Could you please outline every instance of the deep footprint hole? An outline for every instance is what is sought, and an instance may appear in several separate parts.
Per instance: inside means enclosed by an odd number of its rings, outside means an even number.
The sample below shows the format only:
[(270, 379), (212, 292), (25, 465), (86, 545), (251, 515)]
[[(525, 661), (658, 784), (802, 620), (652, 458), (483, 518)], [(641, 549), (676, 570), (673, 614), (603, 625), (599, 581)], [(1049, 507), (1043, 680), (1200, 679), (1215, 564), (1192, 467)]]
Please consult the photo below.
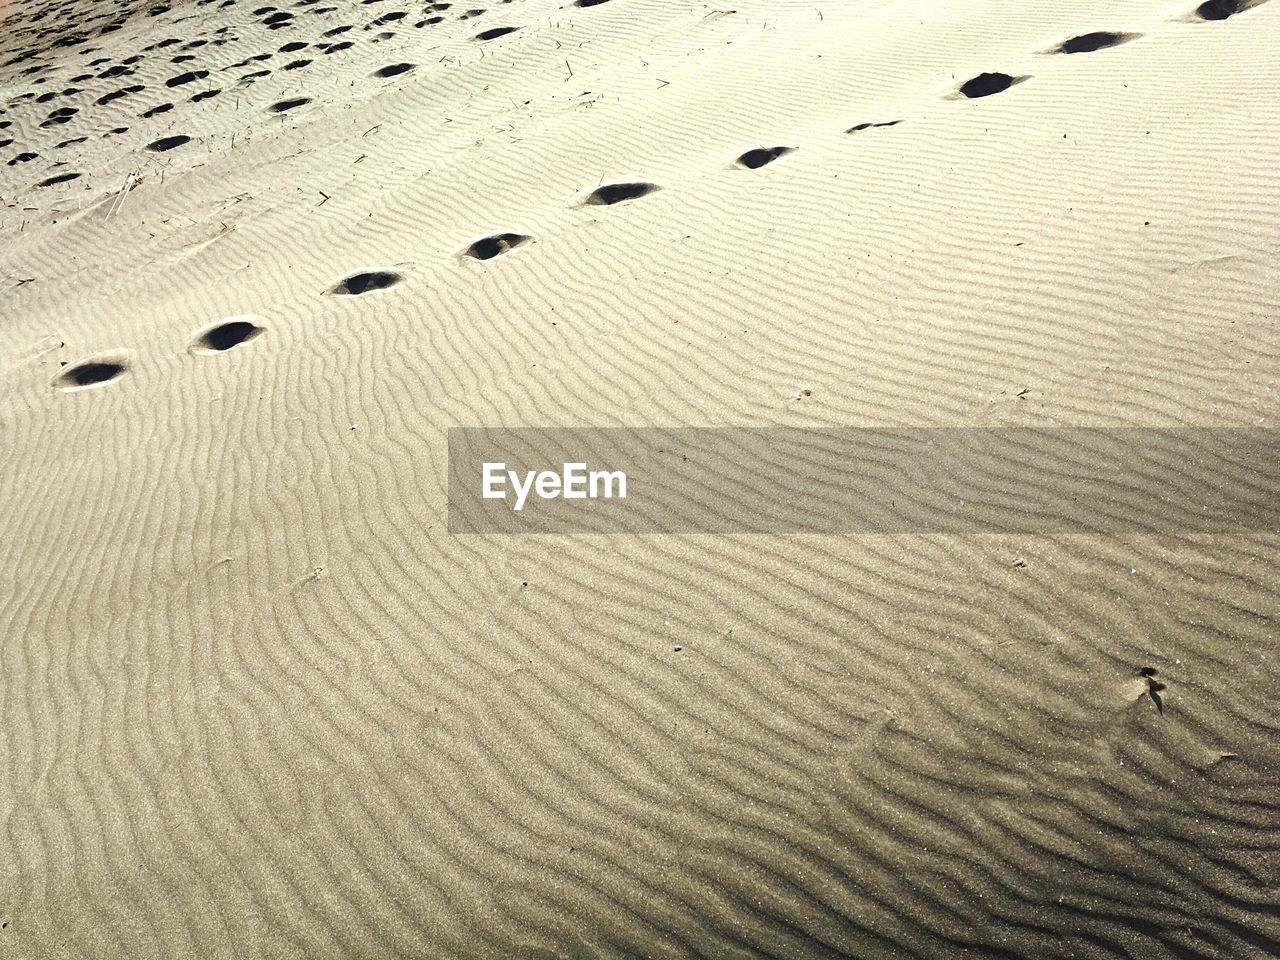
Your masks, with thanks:
[(199, 337), (194, 346), (198, 350), (204, 352), (223, 352), (257, 337), (266, 331), (263, 328), (247, 320), (232, 320), (211, 328)]
[(595, 189), (587, 199), (586, 203), (594, 205), (609, 205), (646, 196), (660, 189), (656, 184), (645, 182), (629, 182), (603, 185)]
[(1242, 12), (1257, 4), (1258, 0), (1207, 0), (1197, 8), (1196, 13), (1200, 19), (1212, 21), (1223, 20)]
[(72, 366), (62, 372), (55, 383), (62, 389), (77, 389), (110, 382), (123, 374), (126, 368), (123, 363), (109, 360), (94, 360)]
[(474, 39), (481, 41), (488, 41), (514, 32), (520, 28), (514, 27), (496, 27), (482, 32), (476, 35)]
[(476, 241), (466, 250), (464, 255), (479, 260), (490, 260), (528, 241), (530, 237), (514, 233), (503, 233), (486, 237)]
[(793, 147), (776, 146), (764, 148), (757, 148), (747, 151), (737, 158), (736, 163), (741, 166), (750, 169), (756, 169), (764, 166), (784, 155), (794, 151)]
[(374, 76), (381, 78), (390, 78), (410, 71), (414, 69), (415, 65), (408, 63), (396, 63), (381, 68), (374, 72)]
[(184, 135), (176, 135), (159, 139), (147, 145), (146, 149), (155, 152), (164, 152), (183, 145), (191, 141), (191, 137)]
[(963, 96), (971, 99), (986, 97), (1000, 93), (1008, 89), (1019, 79), (1004, 73), (990, 72), (980, 74), (964, 83), (960, 88), (960, 92)]
[(400, 282), (404, 278), (399, 274), (387, 271), (369, 271), (355, 274), (345, 279), (333, 287), (330, 292), (336, 295), (353, 296), (388, 288)]
[(1077, 36), (1065, 41), (1058, 47), (1057, 52), (1067, 54), (1087, 53), (1120, 45), (1136, 38), (1139, 35), (1104, 31), (1099, 31)]

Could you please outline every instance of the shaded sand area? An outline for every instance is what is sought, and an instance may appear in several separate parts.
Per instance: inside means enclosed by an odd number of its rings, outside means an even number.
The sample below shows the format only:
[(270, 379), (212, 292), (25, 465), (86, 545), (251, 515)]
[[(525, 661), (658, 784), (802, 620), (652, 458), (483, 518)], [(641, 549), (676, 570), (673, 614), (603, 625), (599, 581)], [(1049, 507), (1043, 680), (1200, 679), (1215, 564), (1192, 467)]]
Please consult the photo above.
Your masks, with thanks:
[(1280, 362), (1280, 4), (974, 0), (480, 1), (468, 3), (14, 0), (0, 12), (0, 956), (19, 958), (795, 957), (1258, 958), (1280, 955), (1280, 734), (1276, 536), (451, 536), (445, 526), (446, 429), (452, 426), (1276, 425)]

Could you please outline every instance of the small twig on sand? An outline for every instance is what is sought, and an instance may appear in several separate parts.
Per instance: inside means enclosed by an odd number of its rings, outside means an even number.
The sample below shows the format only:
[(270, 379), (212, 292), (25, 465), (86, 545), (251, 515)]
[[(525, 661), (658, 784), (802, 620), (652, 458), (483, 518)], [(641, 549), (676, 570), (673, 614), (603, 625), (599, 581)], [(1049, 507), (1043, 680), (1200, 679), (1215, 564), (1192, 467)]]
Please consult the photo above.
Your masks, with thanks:
[(132, 171), (127, 175), (120, 191), (113, 202), (108, 214), (109, 218), (118, 214), (122, 208), (128, 194), (139, 181), (140, 177), (136, 171)]

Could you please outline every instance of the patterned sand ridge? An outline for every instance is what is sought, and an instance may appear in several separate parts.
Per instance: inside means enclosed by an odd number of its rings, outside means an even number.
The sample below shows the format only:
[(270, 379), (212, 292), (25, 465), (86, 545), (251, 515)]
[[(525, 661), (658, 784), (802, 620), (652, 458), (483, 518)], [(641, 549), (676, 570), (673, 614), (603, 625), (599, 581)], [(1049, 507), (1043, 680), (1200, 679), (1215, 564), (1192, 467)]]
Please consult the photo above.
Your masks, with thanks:
[[(1276, 892), (1275, 537), (454, 537), (445, 530), (445, 430), (457, 425), (1269, 424), (1280, 377), (1276, 4), (1202, 13), (1194, 4), (1031, 4), (998, 16), (974, 3), (928, 9), (752, 2), (724, 8), (642, 1), (415, 4), (315, 3), (10, 4), (0, 16), (0, 356), (0, 481), (1, 943), (16, 957), (774, 956), (779, 957), (1268, 957), (1280, 951)], [(984, 74), (1017, 80), (977, 98), (961, 88)]]

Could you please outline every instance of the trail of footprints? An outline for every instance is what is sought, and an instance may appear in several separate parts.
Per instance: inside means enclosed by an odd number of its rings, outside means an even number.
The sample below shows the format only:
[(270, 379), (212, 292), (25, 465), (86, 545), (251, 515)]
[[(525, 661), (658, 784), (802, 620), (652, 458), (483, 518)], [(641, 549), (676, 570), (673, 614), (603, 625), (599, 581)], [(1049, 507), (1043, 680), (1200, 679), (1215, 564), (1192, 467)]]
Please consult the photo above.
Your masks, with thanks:
[[(109, 23), (81, 23), (74, 33), (57, 14), (65, 13), (75, 0), (48, 5), (29, 20), (34, 25), (51, 16), (62, 25), (35, 30), (35, 39), (57, 50), (118, 29), (140, 5), (134, 4)], [(59, 390), (72, 391), (114, 382), (127, 373), (128, 363), (122, 358), (96, 357), (66, 368), (53, 383)], [(191, 347), (192, 353), (209, 354), (225, 351), (262, 335), (264, 328), (244, 317), (228, 320), (203, 332)], [(398, 285), (405, 277), (393, 271), (371, 270), (354, 273), (331, 286), (325, 293), (338, 298), (358, 297)], [(1041, 53), (1067, 55), (1095, 52), (1140, 39), (1141, 33), (1096, 31), (1066, 39)], [(951, 96), (957, 99), (981, 99), (1002, 93), (1031, 77), (995, 71), (981, 73), (960, 83)], [(662, 188), (644, 180), (601, 184), (589, 193), (582, 206), (610, 206), (649, 196)], [(505, 231), (477, 239), (458, 255), (463, 260), (490, 261), (532, 241), (532, 236)], [(1186, 19), (1206, 21), (1225, 20), (1267, 0), (1205, 0)], [(734, 165), (745, 170), (759, 170), (799, 148), (779, 145), (750, 148), (735, 159)], [(286, 29), (297, 21), (295, 14), (264, 5), (253, 12), (267, 30)], [(329, 44), (292, 41), (279, 47), (278, 54), (294, 54), (310, 47), (327, 55), (353, 46), (348, 40)], [(72, 83), (128, 75), (140, 57), (133, 56), (93, 74), (74, 77)], [(154, 139), (144, 149), (161, 154), (192, 142), (191, 135), (175, 134)], [(212, 72), (202, 68), (180, 72), (164, 82), (170, 90), (206, 80)], [(40, 124), (41, 128), (70, 123), (80, 111), (74, 106), (54, 108)], [(182, 51), (226, 41), (222, 38), (212, 41), (167, 39), (148, 46), (145, 51), (181, 46)], [(136, 83), (102, 95), (94, 102), (102, 106), (144, 91), (145, 87)], [(375, 70), (372, 77), (385, 80), (417, 69), (414, 63), (396, 62)], [(274, 101), (265, 108), (270, 113), (285, 113), (313, 102), (306, 96)], [(519, 27), (503, 26), (482, 30), (471, 38), (482, 43), (515, 32)], [(365, 31), (405, 19), (405, 10), (380, 15), (364, 27)], [(896, 120), (857, 123), (846, 134), (891, 127), (904, 121)], [(80, 172), (52, 174), (35, 185), (47, 187), (76, 180)], [(9, 108), (26, 101), (45, 103), (59, 95), (28, 93), (9, 100)], [(175, 105), (167, 102), (152, 106), (138, 115), (145, 119), (169, 112)], [(259, 54), (221, 69), (237, 69), (270, 59), (276, 54)], [(39, 156), (33, 151), (22, 151), (6, 161), (9, 166), (30, 162)], [(335, 7), (313, 7), (319, 0), (296, 0), (295, 8), (311, 7), (313, 13), (334, 11)], [(302, 70), (313, 62), (305, 57), (286, 62), (280, 70)], [(13, 145), (13, 138), (2, 136), (13, 122), (0, 118), (0, 149)], [(241, 86), (271, 73), (266, 70), (244, 74), (237, 79)], [(222, 90), (212, 87), (191, 96), (193, 103), (218, 95)], [(346, 24), (325, 31), (323, 37), (342, 36), (354, 28)], [(0, 66), (11, 66), (35, 57), (30, 49)], [(609, 0), (576, 0), (571, 6), (592, 8)], [(478, 17), (486, 11), (474, 8), (456, 16), (460, 20)], [(413, 24), (421, 28), (443, 20), (438, 14)], [(171, 9), (161, 4), (148, 10), (150, 17), (166, 13)], [(448, 11), (451, 3), (431, 3), (427, 11)], [(85, 136), (59, 142), (59, 148), (85, 142)], [(39, 73), (48, 65), (37, 62), (24, 72)], [(172, 57), (176, 64), (193, 58), (185, 53)], [(127, 127), (117, 127), (103, 136), (127, 133)], [(31, 25), (15, 34), (30, 39)], [(64, 97), (81, 91), (74, 87), (61, 91)], [(238, 0), (221, 0), (221, 6), (232, 6)], [(90, 61), (89, 67), (99, 67), (105, 60)], [(199, 6), (216, 0), (197, 0)], [(366, 5), (382, 0), (361, 0)]]
[[(24, 8), (21, 20), (12, 16), (0, 38), (0, 90), (11, 82), (31, 84), (27, 91), (0, 101), (0, 162), (9, 167), (45, 165), (44, 174), (29, 181), (33, 187), (47, 187), (84, 177), (86, 172), (55, 171), (67, 165), (57, 152), (88, 140), (89, 134), (39, 144), (32, 132), (25, 135), (28, 144), (18, 144), (18, 131), (94, 124), (93, 134), (105, 139), (127, 135), (132, 127), (160, 118), (170, 126), (184, 118), (183, 104), (203, 102), (234, 90), (238, 95), (273, 76), (292, 76), (363, 42), (380, 44), (398, 36), (393, 28), (424, 29), (450, 21), (472, 21), (489, 13), (486, 8), (461, 9), (453, 2), (430, 2), (403, 9), (379, 10), (374, 6), (397, 0), (361, 0), (357, 4), (327, 5), (320, 0), (293, 0), (285, 10), (269, 4), (252, 8), (249, 23), (223, 25), (207, 37), (187, 40), (201, 7), (247, 7), (252, 0), (197, 0), (187, 7), (143, 0), (124, 0), (110, 14), (84, 0), (47, 0)], [(104, 38), (148, 17), (175, 29), (174, 35), (148, 44), (117, 58), (105, 55)], [(141, 151), (163, 152), (198, 140), (190, 131), (154, 129), (140, 139)], [(415, 70), (416, 64), (398, 61), (374, 70), (370, 79), (387, 80)], [(263, 108), (279, 114), (311, 102), (312, 97), (276, 97)], [(470, 41), (481, 43), (515, 32), (519, 26), (496, 26), (469, 33)], [(230, 45), (269, 48), (235, 62), (221, 49)], [(137, 75), (145, 68), (153, 77), (158, 59), (174, 66), (170, 74), (144, 84)], [(270, 31), (291, 31), (309, 35), (277, 45), (266, 43)], [(344, 16), (365, 7), (373, 8), (368, 19), (332, 25), (333, 15)], [(501, 6), (514, 0), (490, 0)]]
[[(53, 385), (63, 392), (77, 391), (116, 381), (128, 371), (128, 363), (124, 353), (93, 357), (65, 367), (55, 379)], [(203, 331), (190, 346), (191, 352), (198, 355), (222, 353), (256, 338), (265, 332), (265, 328), (257, 323), (258, 317), (241, 316), (228, 319)]]
[[(294, 0), (288, 10), (269, 4), (254, 7), (249, 24), (221, 26), (210, 37), (186, 40), (177, 35), (156, 41), (115, 62), (94, 44), (140, 17), (154, 18), (176, 27), (199, 16), (198, 8), (214, 4), (218, 9), (246, 5), (252, 0), (195, 0), (193, 7), (173, 7), (169, 3), (126, 0), (111, 15), (98, 5), (84, 9), (81, 0), (47, 0), (0, 38), (0, 80), (6, 71), (29, 79), (33, 88), (0, 104), (0, 161), (13, 168), (46, 159), (50, 166), (30, 183), (43, 189), (80, 179), (84, 173), (55, 170), (66, 165), (55, 153), (86, 141), (87, 135), (60, 138), (49, 148), (55, 156), (44, 159), (34, 143), (20, 147), (7, 114), (34, 111), (59, 99), (77, 104), (53, 105), (34, 125), (41, 129), (83, 124), (96, 108), (109, 109), (118, 116), (131, 110), (136, 123), (162, 118), (171, 123), (175, 107), (221, 96), (229, 85), (241, 92), (270, 77), (304, 71), (323, 58), (351, 49), (363, 34), (372, 34), (368, 42), (380, 42), (397, 36), (390, 27), (428, 28), (452, 18), (456, 23), (486, 16), (487, 8), (456, 9), (454, 2), (425, 2), (418, 17), (405, 8), (376, 13), (366, 23), (339, 23), (306, 40), (294, 40), (223, 66), (216, 62), (216, 51), (230, 43), (246, 42), (253, 31), (302, 31), (309, 17), (323, 17), (352, 7), (328, 5), (322, 0)], [(186, 99), (137, 104), (149, 90), (145, 83), (127, 82), (107, 90), (103, 87), (130, 77), (155, 56), (167, 56), (178, 70), (162, 81), (164, 91), (184, 94)], [(965, 80), (952, 96), (973, 100), (999, 94), (1030, 77), (991, 71)], [(1098, 31), (1066, 40), (1044, 53), (1073, 54), (1093, 52), (1136, 40), (1141, 34)], [(1257, 7), (1267, 0), (1205, 0), (1182, 19), (1218, 22)], [(198, 138), (184, 131), (157, 131), (142, 140), (144, 152), (166, 152), (192, 143)], [(262, 108), (270, 113), (284, 113), (311, 104), (311, 97), (295, 96), (272, 100)], [(497, 25), (470, 34), (471, 41), (485, 43), (519, 31), (519, 26)], [(62, 89), (40, 89), (53, 85), (55, 63), (79, 63), (79, 70)], [(372, 72), (372, 79), (385, 80), (414, 71), (416, 64), (396, 61)], [(128, 124), (113, 123), (100, 137), (120, 137), (131, 130)], [(583, 9), (598, 6), (609, 0), (576, 0), (567, 5)], [(764, 165), (777, 157), (742, 159), (741, 166)], [(898, 123), (891, 121), (856, 126), (848, 132)], [(356, 8), (381, 4), (389, 0), (360, 0)], [(602, 196), (589, 202), (607, 205), (618, 201)], [(79, 48), (69, 58), (67, 48)]]

